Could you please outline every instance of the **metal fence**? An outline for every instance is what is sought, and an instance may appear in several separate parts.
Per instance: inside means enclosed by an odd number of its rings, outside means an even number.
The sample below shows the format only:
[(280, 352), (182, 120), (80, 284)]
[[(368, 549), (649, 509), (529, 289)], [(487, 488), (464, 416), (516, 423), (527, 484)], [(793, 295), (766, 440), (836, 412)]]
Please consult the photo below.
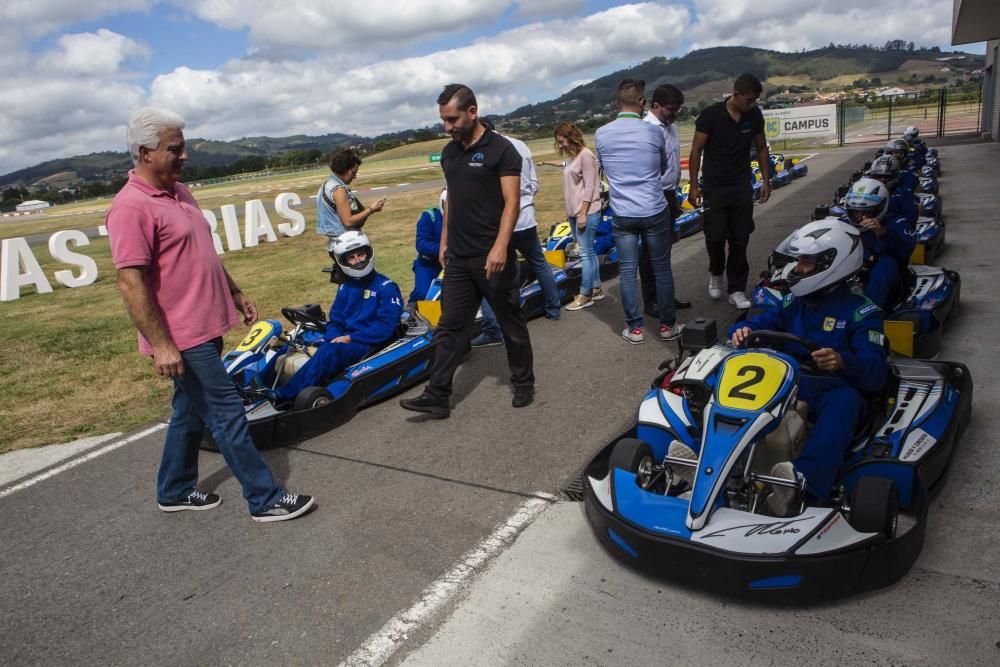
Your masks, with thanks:
[(959, 91), (942, 89), (885, 96), (863, 103), (841, 101), (838, 112), (839, 145), (899, 137), (907, 126), (914, 126), (919, 129), (922, 136), (935, 137), (957, 134), (979, 133), (980, 129), (982, 101), (982, 89)]

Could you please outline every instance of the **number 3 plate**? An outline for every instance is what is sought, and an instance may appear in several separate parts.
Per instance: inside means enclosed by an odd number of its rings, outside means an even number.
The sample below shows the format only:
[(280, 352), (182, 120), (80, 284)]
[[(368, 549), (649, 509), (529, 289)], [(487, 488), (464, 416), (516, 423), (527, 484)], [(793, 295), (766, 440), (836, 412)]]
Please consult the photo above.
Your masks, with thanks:
[(731, 357), (726, 361), (721, 373), (716, 401), (721, 407), (750, 411), (759, 411), (771, 402), (780, 391), (790, 370), (789, 364), (778, 358), (757, 352), (749, 352)]
[(237, 352), (255, 351), (258, 346), (268, 338), (274, 329), (274, 327), (268, 320), (261, 320), (256, 323), (245, 338), (236, 348)]

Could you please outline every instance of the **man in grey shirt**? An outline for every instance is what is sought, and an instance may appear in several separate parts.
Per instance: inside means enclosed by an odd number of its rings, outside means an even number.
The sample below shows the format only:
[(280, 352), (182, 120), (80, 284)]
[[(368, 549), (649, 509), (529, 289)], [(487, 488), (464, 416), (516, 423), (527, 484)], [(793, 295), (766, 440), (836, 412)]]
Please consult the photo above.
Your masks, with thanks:
[(669, 162), (663, 135), (659, 129), (640, 119), (645, 103), (645, 84), (642, 80), (626, 79), (619, 84), (617, 94), (618, 118), (597, 130), (595, 140), (598, 156), (610, 185), (610, 206), (613, 213), (612, 232), (620, 258), (620, 289), (626, 321), (623, 338), (634, 345), (644, 341), (643, 318), (639, 305), (637, 278), (639, 239), (647, 246), (653, 270), (660, 313), (659, 335), (662, 340), (671, 340), (680, 335), (682, 327), (676, 324), (673, 281), (670, 264), (672, 226), (670, 214), (661, 184), (661, 177)]

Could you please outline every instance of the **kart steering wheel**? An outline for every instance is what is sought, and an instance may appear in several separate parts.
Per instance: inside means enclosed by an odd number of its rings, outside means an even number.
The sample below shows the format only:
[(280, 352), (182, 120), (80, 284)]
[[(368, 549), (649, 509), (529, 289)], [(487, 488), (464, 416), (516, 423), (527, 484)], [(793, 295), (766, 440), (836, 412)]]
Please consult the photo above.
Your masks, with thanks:
[[(822, 346), (808, 339), (786, 332), (771, 330), (757, 330), (750, 332), (744, 341), (744, 347), (770, 343), (775, 344), (793, 343), (802, 346), (810, 353), (819, 350)], [(800, 361), (799, 364), (803, 371), (811, 375), (822, 374), (829, 374), (829, 372), (818, 368), (813, 363)]]
[(821, 346), (808, 339), (790, 333), (773, 330), (757, 330), (752, 332), (746, 337), (744, 345), (748, 346), (762, 342), (765, 343), (769, 342), (781, 344), (786, 343), (797, 343), (811, 352), (821, 349)]
[(301, 324), (304, 329), (321, 333), (325, 333), (326, 329), (326, 322), (317, 318), (313, 317), (301, 310), (292, 308), (283, 307), (281, 311), (284, 317), (293, 324)]

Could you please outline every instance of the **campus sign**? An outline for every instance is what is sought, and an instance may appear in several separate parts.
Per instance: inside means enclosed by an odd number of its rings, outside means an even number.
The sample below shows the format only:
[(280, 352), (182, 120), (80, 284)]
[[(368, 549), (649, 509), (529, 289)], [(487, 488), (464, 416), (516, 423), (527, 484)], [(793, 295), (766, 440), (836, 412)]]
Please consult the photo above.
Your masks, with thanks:
[(764, 110), (765, 130), (766, 138), (770, 141), (791, 139), (812, 136), (836, 136), (837, 130), (836, 126), (837, 104)]
[[(228, 204), (221, 207), (221, 224), (214, 211), (201, 210), (211, 231), (217, 255), (256, 246), (262, 241), (276, 242), (278, 234), (285, 237), (297, 236), (305, 231), (306, 223), (303, 215), (291, 207), (302, 204), (298, 194), (285, 192), (278, 195), (274, 202), (274, 210), (277, 216), (287, 221), (273, 226), (262, 199), (246, 201), (244, 205), (244, 219), (242, 229), (237, 216), (236, 205)], [(20, 298), (21, 288), (31, 286), (39, 295), (53, 292), (51, 284), (34, 255), (26, 239), (14, 238), (0, 240), (0, 301), (11, 301)], [(92, 257), (76, 252), (72, 248), (89, 245), (91, 240), (81, 230), (64, 230), (53, 233), (48, 240), (48, 250), (52, 258), (72, 268), (54, 271), (52, 277), (60, 286), (75, 288), (92, 284), (98, 279), (98, 266)], [(102, 225), (97, 228), (100, 236), (107, 236), (106, 226)]]

